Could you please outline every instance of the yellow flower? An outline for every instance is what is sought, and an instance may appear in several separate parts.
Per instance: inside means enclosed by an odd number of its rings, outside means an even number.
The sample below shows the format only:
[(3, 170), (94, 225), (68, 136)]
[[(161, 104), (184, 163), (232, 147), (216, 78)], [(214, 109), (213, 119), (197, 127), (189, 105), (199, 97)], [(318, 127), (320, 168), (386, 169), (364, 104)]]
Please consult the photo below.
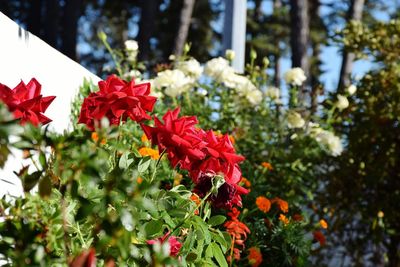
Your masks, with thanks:
[(279, 219), (280, 221), (284, 223), (284, 225), (285, 225), (289, 224), (289, 220), (284, 214), (280, 214)]
[(383, 211), (379, 211), (377, 214), (377, 215), (379, 218), (383, 218), (384, 216), (384, 212)]
[(324, 229), (327, 229), (328, 227), (328, 226), (327, 222), (323, 219), (322, 218), (319, 222), (320, 226)]
[(141, 147), (143, 148), (140, 148), (138, 152), (141, 154), (139, 155), (146, 156), (150, 156), (151, 158), (156, 160), (159, 159), (159, 154), (158, 150), (156, 150), (151, 148), (145, 147)]
[(263, 196), (260, 196), (256, 198), (256, 204), (259, 209), (263, 212), (266, 213), (270, 210), (271, 206), (271, 202), (267, 198)]

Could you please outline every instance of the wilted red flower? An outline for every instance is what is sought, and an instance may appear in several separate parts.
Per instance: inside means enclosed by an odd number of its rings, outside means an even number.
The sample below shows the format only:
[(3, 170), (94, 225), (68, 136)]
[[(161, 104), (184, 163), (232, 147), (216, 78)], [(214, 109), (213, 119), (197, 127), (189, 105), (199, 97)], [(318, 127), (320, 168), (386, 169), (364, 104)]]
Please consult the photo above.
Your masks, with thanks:
[(105, 81), (98, 82), (99, 92), (90, 93), (88, 97), (84, 99), (78, 123), (82, 123), (87, 125), (89, 129), (93, 130), (95, 123), (100, 121), (104, 117), (108, 118), (108, 119), (112, 125), (119, 125), (120, 121), (125, 122), (129, 116), (129, 118), (134, 121), (139, 122), (152, 118), (145, 112), (152, 112), (157, 97), (150, 96), (150, 83), (135, 84), (134, 80), (128, 82), (121, 79), (114, 75), (110, 75)]
[(41, 84), (34, 78), (32, 78), (27, 85), (22, 81), (13, 89), (11, 89), (5, 85), (0, 83), (0, 98), (8, 107), (8, 108), (13, 114), (16, 119), (20, 119), (20, 122), (22, 125), (29, 122), (36, 126), (40, 123), (44, 125), (52, 121), (52, 120), (45, 116), (43, 114), (55, 98), (55, 96), (42, 97), (41, 92)]
[(73, 259), (71, 263), (70, 261), (69, 267), (96, 267), (96, 252), (94, 248), (90, 248), (89, 250), (84, 251)]
[(199, 149), (205, 146), (205, 143), (198, 134), (198, 132), (194, 127), (198, 122), (196, 116), (186, 116), (178, 117), (180, 111), (179, 107), (172, 111), (167, 111), (163, 117), (164, 124), (156, 116), (154, 119), (156, 126), (152, 127), (145, 125), (141, 125), (147, 137), (151, 140), (153, 145), (157, 145), (161, 154), (165, 149), (172, 166), (174, 167), (180, 164), (183, 169), (190, 169), (192, 164), (195, 160), (203, 160), (206, 154)]
[(249, 264), (253, 267), (259, 267), (263, 260), (262, 255), (259, 248), (255, 247), (252, 247), (248, 249), (249, 253), (248, 258)]
[(319, 242), (321, 246), (324, 246), (326, 243), (326, 239), (324, 235), (321, 231), (315, 231), (314, 230), (313, 235), (314, 240)]
[(148, 240), (147, 243), (150, 244), (154, 244), (158, 242), (159, 242), (162, 244), (166, 241), (168, 241), (170, 248), (170, 256), (177, 256), (179, 252), (182, 245), (175, 236), (170, 236), (170, 232), (167, 232), (164, 236), (153, 240)]
[[(248, 193), (246, 189), (242, 187), (237, 184), (231, 184), (226, 181), (222, 186), (220, 186), (216, 195), (211, 195), (208, 199), (215, 207), (220, 208), (227, 209), (231, 209), (234, 205), (241, 206), (242, 204), (240, 195)], [(197, 181), (196, 185), (193, 191), (201, 197), (205, 197), (212, 187), (212, 179), (215, 176), (209, 173), (207, 174), (201, 174)]]

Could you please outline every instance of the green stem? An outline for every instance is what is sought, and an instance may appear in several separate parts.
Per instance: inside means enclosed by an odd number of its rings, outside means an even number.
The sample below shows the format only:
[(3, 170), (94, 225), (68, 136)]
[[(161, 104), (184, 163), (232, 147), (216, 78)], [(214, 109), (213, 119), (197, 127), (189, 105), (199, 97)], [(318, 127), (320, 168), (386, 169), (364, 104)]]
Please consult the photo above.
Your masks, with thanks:
[(159, 165), (162, 158), (166, 152), (166, 149), (164, 149), (160, 155), (158, 159), (154, 170), (151, 178), (150, 183), (152, 183), (155, 177), (156, 173), (157, 170)]

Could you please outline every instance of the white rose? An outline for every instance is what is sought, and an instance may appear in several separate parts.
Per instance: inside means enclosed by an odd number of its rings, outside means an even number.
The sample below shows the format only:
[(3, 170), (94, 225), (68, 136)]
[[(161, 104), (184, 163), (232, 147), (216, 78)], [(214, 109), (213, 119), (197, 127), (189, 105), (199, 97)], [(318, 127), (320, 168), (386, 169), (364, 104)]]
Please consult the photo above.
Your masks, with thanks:
[(336, 107), (340, 110), (346, 109), (349, 105), (349, 101), (348, 100), (345, 96), (338, 94), (337, 97), (337, 102), (335, 104)]
[(294, 85), (301, 86), (303, 83), (307, 78), (305, 75), (304, 71), (300, 68), (296, 67), (289, 70), (284, 74), (284, 78), (286, 82), (286, 83)]
[(232, 49), (227, 49), (225, 52), (225, 57), (230, 61), (232, 61), (235, 57), (235, 51), (231, 50)]
[(353, 95), (357, 90), (357, 87), (356, 86), (352, 84), (351, 86), (350, 84), (350, 86), (346, 88), (346, 90), (349, 95)]
[(224, 71), (228, 71), (234, 73), (234, 72), (233, 68), (229, 65), (229, 62), (225, 59), (221, 57), (217, 57), (219, 58), (214, 58), (208, 61), (205, 66), (204, 70), (205, 74), (215, 79), (219, 82), (222, 82), (222, 75)]
[(134, 51), (132, 52), (138, 51), (139, 47), (137, 42), (134, 40), (126, 40), (124, 44), (125, 44), (125, 49), (128, 51)]
[(154, 80), (154, 87), (158, 89), (165, 87), (165, 94), (171, 97), (176, 97), (181, 94), (189, 90), (193, 84), (193, 80), (189, 77), (185, 76), (185, 74), (180, 70), (176, 69), (174, 70), (167, 70), (158, 73), (156, 78)]
[(301, 128), (304, 126), (305, 122), (305, 121), (301, 116), (300, 114), (294, 111), (290, 111), (287, 118), (288, 122), (288, 127), (291, 128)]
[(316, 140), (323, 146), (327, 149), (332, 156), (338, 156), (343, 152), (343, 148), (342, 143), (340, 138), (336, 136), (331, 132), (330, 131), (322, 130), (316, 136)]
[(186, 61), (180, 62), (177, 64), (177, 68), (183, 72), (187, 75), (192, 77), (196, 79), (198, 79), (201, 75), (203, 71), (203, 67), (200, 64), (196, 59), (193, 58)]
[(141, 75), (140, 71), (136, 70), (133, 70), (129, 71), (130, 72), (124, 74), (124, 78), (127, 79), (134, 79), (135, 82), (137, 82), (141, 81)]
[(265, 95), (271, 99), (272, 100), (278, 100), (280, 97), (280, 92), (279, 88), (273, 87), (268, 87), (265, 93)]
[(254, 90), (250, 90), (252, 91), (247, 92), (246, 97), (249, 102), (253, 105), (257, 105), (261, 103), (262, 99), (262, 92), (260, 90), (256, 89)]

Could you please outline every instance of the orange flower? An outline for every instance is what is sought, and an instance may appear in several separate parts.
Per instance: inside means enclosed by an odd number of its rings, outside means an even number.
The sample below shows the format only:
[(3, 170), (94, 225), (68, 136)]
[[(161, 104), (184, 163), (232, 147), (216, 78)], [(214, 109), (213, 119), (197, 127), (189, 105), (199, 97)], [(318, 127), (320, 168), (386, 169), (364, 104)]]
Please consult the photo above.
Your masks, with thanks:
[(279, 219), (282, 223), (283, 221), (284, 226), (285, 225), (289, 224), (289, 220), (284, 214), (280, 214)]
[(240, 183), (240, 185), (245, 186), (243, 187), (249, 188), (251, 187), (251, 183), (247, 178), (243, 177), (242, 176)]
[[(192, 194), (190, 198), (193, 202), (195, 202), (196, 205), (199, 206), (201, 202), (201, 201), (198, 195), (196, 194)], [(199, 211), (197, 208), (194, 213), (195, 215), (199, 215)]]
[(231, 236), (235, 244), (243, 246), (245, 241), (247, 237), (247, 234), (250, 233), (250, 229), (247, 226), (247, 225), (240, 221), (236, 219), (237, 220), (232, 220), (225, 222), (224, 227), (225, 225), (226, 230)]
[[(97, 143), (99, 139), (99, 137), (97, 133), (98, 132), (92, 132), (91, 137), (94, 142)], [(103, 145), (107, 144), (106, 143), (106, 139), (103, 138), (100, 143)]]
[(326, 239), (322, 232), (320, 231), (317, 231), (313, 232), (313, 234), (314, 240), (319, 242), (321, 246), (324, 246), (326, 243)]
[(270, 163), (266, 162), (262, 162), (261, 165), (268, 170), (272, 171), (273, 169), (272, 165)]
[(145, 134), (144, 133), (141, 137), (141, 141), (144, 142), (142, 143), (149, 142), (149, 140)]
[(256, 198), (256, 204), (261, 211), (265, 213), (266, 213), (270, 210), (271, 206), (271, 203), (266, 197), (260, 196)]
[(136, 180), (138, 184), (141, 184), (143, 182), (143, 178), (141, 177), (137, 177), (137, 180)]
[(139, 149), (139, 151), (140, 155), (145, 156), (150, 156), (151, 158), (156, 160), (159, 159), (159, 154), (158, 150), (153, 149), (151, 148), (143, 147)]
[(253, 267), (259, 267), (263, 260), (262, 255), (259, 248), (255, 247), (252, 247), (248, 249), (249, 253), (248, 258), (249, 264)]
[(283, 213), (287, 213), (289, 208), (288, 202), (279, 198), (275, 198), (270, 202), (274, 203), (278, 203), (277, 204), (279, 208)]
[(319, 222), (320, 226), (324, 229), (327, 229), (328, 227), (328, 226), (327, 222), (323, 219), (322, 218)]

